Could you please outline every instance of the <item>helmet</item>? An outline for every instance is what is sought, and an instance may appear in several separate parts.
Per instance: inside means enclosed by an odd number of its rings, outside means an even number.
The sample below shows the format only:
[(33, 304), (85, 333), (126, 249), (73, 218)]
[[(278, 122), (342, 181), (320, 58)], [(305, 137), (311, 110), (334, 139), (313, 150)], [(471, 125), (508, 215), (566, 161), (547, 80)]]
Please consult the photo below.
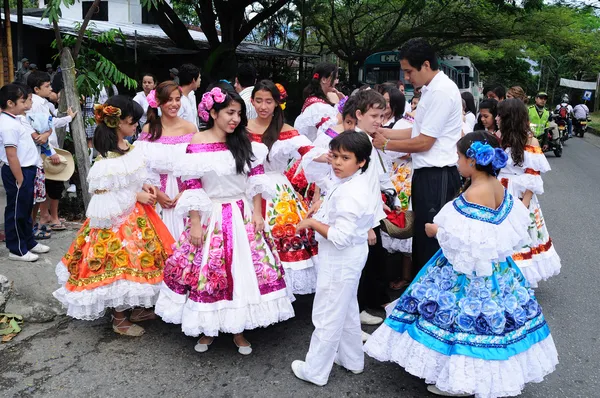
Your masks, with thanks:
[(569, 102), (569, 98), (568, 94), (564, 94), (562, 97), (562, 102), (567, 102), (567, 103)]

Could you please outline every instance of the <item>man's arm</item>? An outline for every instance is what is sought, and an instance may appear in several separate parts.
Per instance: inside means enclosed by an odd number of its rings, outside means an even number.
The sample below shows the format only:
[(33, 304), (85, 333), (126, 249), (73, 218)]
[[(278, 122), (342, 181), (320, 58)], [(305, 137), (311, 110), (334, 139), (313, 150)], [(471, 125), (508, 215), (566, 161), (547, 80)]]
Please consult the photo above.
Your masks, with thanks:
[(409, 153), (416, 153), (429, 151), (437, 139), (421, 133), (415, 138), (399, 140), (390, 140), (384, 137), (381, 133), (376, 133), (373, 138), (373, 144), (376, 148), (381, 149), (389, 150), (393, 151)]

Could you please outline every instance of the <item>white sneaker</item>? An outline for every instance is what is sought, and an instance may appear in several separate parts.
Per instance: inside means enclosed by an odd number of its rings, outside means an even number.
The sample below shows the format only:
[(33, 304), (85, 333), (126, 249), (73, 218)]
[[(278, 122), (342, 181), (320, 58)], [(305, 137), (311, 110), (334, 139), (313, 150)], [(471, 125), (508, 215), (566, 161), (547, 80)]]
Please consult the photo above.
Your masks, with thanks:
[(361, 324), (366, 325), (377, 325), (382, 323), (383, 322), (383, 318), (375, 316), (374, 316), (363, 310), (360, 314), (360, 320)]
[(371, 335), (363, 331), (362, 332), (362, 342), (365, 343), (371, 336)]
[(76, 193), (76, 188), (75, 184), (72, 184), (67, 188), (67, 192), (70, 193)]
[(30, 252), (37, 254), (40, 254), (47, 253), (50, 251), (50, 247), (42, 244), (40, 243), (38, 243), (34, 248), (30, 249)]
[(303, 367), (305, 364), (305, 362), (300, 360), (296, 360), (292, 362), (291, 367), (293, 372), (296, 377), (302, 380), (322, 387), (327, 383), (317, 383), (313, 381), (307, 379), (304, 375), (303, 371)]
[(458, 393), (458, 394), (449, 393), (441, 390), (434, 385), (427, 385), (427, 390), (433, 394), (441, 396), (456, 397), (468, 397), (474, 395), (472, 394), (462, 394)]
[(337, 358), (334, 361), (335, 364), (339, 366), (356, 375), (361, 374), (364, 372), (364, 369), (358, 370), (352, 370), (345, 367), (339, 362)]
[(21, 256), (16, 255), (12, 253), (9, 253), (9, 259), (17, 261), (30, 262), (34, 262), (38, 260), (39, 256), (35, 254), (30, 251), (28, 251), (25, 255)]

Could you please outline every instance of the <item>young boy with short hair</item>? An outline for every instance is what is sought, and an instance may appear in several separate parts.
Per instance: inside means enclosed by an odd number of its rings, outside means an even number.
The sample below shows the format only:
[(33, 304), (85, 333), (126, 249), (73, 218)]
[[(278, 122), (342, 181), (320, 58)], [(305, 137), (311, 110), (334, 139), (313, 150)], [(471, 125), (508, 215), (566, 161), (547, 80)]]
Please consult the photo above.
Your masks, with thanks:
[(308, 159), (301, 164), (309, 175), (317, 175), (332, 169), (335, 178), (314, 218), (306, 218), (297, 225), (298, 230), (309, 228), (316, 230), (319, 244), (319, 266), (312, 318), (315, 326), (306, 360), (292, 362), (292, 369), (296, 377), (320, 386), (326, 385), (334, 362), (356, 374), (364, 370), (364, 356), (362, 348), (361, 331), (357, 295), (359, 281), (368, 253), (367, 236), (375, 221), (372, 202), (364, 199), (372, 195), (366, 171), (370, 166), (372, 147), (366, 134), (350, 130), (339, 134), (329, 144), (331, 166)]
[(39, 153), (33, 140), (30, 131), (26, 129), (16, 117), (25, 113), (27, 106), (27, 92), (16, 84), (7, 84), (0, 89), (0, 107), (3, 111), (0, 115), (0, 159), (4, 163), (1, 170), (1, 175), (7, 198), (7, 204), (5, 210), (5, 225), (6, 245), (10, 252), (9, 258), (14, 260), (32, 262), (39, 258), (38, 254), (49, 252), (49, 247), (36, 242), (33, 236), (33, 228), (31, 216), (34, 197), (34, 183), (39, 157)]

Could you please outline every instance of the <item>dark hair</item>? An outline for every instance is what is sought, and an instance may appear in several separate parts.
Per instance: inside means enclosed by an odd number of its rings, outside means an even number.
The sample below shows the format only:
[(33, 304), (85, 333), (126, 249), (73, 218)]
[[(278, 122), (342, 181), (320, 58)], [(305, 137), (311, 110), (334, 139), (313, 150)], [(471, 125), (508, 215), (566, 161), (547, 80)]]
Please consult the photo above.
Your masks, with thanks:
[(438, 63), (438, 59), (434, 49), (424, 38), (413, 38), (404, 43), (399, 50), (399, 60), (405, 59), (413, 67), (420, 71), (425, 61), (429, 61), (431, 70), (438, 70), (439, 66)]
[[(158, 114), (158, 108), (153, 108), (148, 105), (147, 114), (147, 123), (149, 126), (150, 141), (154, 141), (160, 138), (162, 134), (162, 126), (161, 119)], [(170, 95), (177, 90), (182, 94), (178, 84), (173, 81), (166, 81), (159, 84), (155, 89), (157, 99), (160, 105), (168, 102)]]
[[(236, 171), (239, 175), (244, 173), (246, 164), (251, 169), (251, 161), (255, 159), (252, 150), (252, 146), (246, 128), (247, 124), (247, 120), (245, 103), (238, 93), (232, 91), (222, 90), (226, 97), (223, 103), (217, 103), (216, 101), (211, 109), (218, 113), (229, 106), (233, 102), (239, 103), (241, 107), (241, 120), (239, 124), (233, 132), (226, 135), (226, 142), (227, 148), (231, 151), (236, 163)], [(212, 128), (214, 125), (214, 119), (210, 115), (207, 124), (206, 122), (205, 130)]]
[(495, 119), (497, 112), (498, 101), (494, 99), (484, 99), (480, 104), (479, 108), (480, 112), (476, 125), (474, 126), (474, 130), (487, 130), (483, 125), (481, 118), (481, 109), (487, 109), (492, 115), (494, 126), (494, 130), (497, 131), (498, 127), (497, 123)]
[(150, 73), (146, 73), (142, 75), (142, 83), (145, 76), (146, 78), (147, 76), (152, 78), (155, 85), (159, 82), (158, 81), (155, 75)]
[(304, 99), (313, 96), (320, 98), (330, 104), (331, 103), (327, 96), (323, 91), (320, 85), (320, 79), (325, 78), (331, 77), (333, 82), (337, 77), (338, 69), (336, 65), (331, 63), (320, 63), (315, 66), (309, 84), (303, 89), (303, 95)]
[(412, 99), (416, 99), (420, 100), (421, 96), (421, 93), (419, 92), (415, 92), (413, 95), (413, 97), (411, 99), (412, 102)]
[(496, 86), (491, 90), (500, 100), (504, 100), (506, 97), (506, 91), (504, 87), (502, 86)]
[(281, 95), (276, 85), (271, 80), (262, 80), (255, 85), (252, 94), (252, 99), (254, 99), (255, 95), (260, 90), (270, 92), (276, 105), (274, 111), (272, 120), (262, 136), (262, 141), (270, 150), (275, 142), (278, 140), (281, 130), (284, 124), (284, 116), (283, 111), (280, 106), (281, 102)]
[(29, 74), (29, 75), (27, 79), (27, 84), (31, 89), (34, 93), (35, 92), (34, 88), (40, 88), (43, 84), (47, 82), (51, 82), (51, 78), (49, 74), (47, 72), (39, 71), (34, 71)]
[(374, 90), (363, 90), (358, 92), (354, 95), (356, 111), (361, 111), (362, 115), (372, 108), (385, 109), (386, 105), (386, 102), (384, 98), (381, 94)]
[(256, 82), (257, 76), (257, 72), (253, 65), (245, 63), (238, 66), (237, 73), (237, 79), (240, 86), (245, 87), (249, 87), (253, 86)]
[(210, 83), (206, 90), (206, 92), (210, 92), (213, 88), (217, 87), (221, 89), (226, 92), (235, 91), (235, 88), (229, 82), (224, 80), (219, 80), (221, 81)]
[[(123, 155), (126, 152), (118, 147), (118, 137), (116, 132), (116, 128), (112, 128), (101, 122), (96, 127), (93, 138), (93, 143), (94, 147), (102, 156), (106, 157), (109, 151), (115, 152)], [(124, 120), (129, 117), (131, 117), (133, 123), (137, 123), (143, 115), (143, 108), (136, 102), (127, 96), (123, 95), (118, 95), (108, 98), (104, 105), (109, 105), (120, 109), (121, 113), (120, 120)]]
[(342, 112), (342, 119), (345, 119), (346, 116), (350, 116), (352, 119), (356, 120), (356, 96), (349, 96), (344, 106)]
[(478, 114), (477, 113), (477, 110), (475, 104), (474, 96), (469, 92), (465, 92), (461, 93), (461, 98), (465, 101), (466, 105), (466, 110), (474, 115)]
[(365, 133), (359, 132), (352, 130), (346, 130), (331, 140), (329, 144), (330, 151), (336, 151), (343, 150), (354, 153), (357, 159), (357, 162), (365, 161), (365, 165), (360, 170), (364, 173), (367, 169), (369, 164), (372, 151), (372, 145), (368, 137)]
[(0, 90), (0, 108), (5, 109), (9, 100), (15, 103), (20, 99), (27, 99), (27, 93), (22, 85), (16, 84), (5, 84)]
[(189, 85), (194, 80), (199, 78), (200, 73), (200, 69), (196, 66), (192, 64), (188, 63), (180, 66), (178, 76), (180, 85), (183, 86)]
[(527, 106), (520, 99), (512, 98), (499, 103), (498, 108), (498, 115), (501, 121), (502, 141), (502, 147), (505, 149), (511, 147), (511, 155), (513, 162), (516, 166), (522, 166), (524, 159), (524, 151), (527, 144), (530, 127), (529, 122), (529, 118)]
[(395, 85), (386, 83), (379, 86), (378, 91), (382, 96), (387, 93), (389, 97), (389, 101), (391, 110), (396, 122), (403, 117), (405, 110), (406, 102), (406, 98), (402, 93)]
[(26, 97), (32, 94), (33, 92), (33, 91), (29, 86), (22, 83), (12, 83), (18, 85), (23, 91)]
[[(474, 142), (484, 142), (489, 144), (494, 149), (500, 147), (499, 142), (496, 136), (484, 130), (481, 130), (469, 133), (462, 137), (457, 143), (457, 150), (467, 158), (467, 151)], [(476, 163), (475, 166), (476, 170), (483, 171), (492, 176), (496, 176), (499, 170), (495, 170), (491, 163), (485, 166)], [(459, 194), (467, 190), (471, 184), (471, 179), (467, 179), (460, 190)]]

